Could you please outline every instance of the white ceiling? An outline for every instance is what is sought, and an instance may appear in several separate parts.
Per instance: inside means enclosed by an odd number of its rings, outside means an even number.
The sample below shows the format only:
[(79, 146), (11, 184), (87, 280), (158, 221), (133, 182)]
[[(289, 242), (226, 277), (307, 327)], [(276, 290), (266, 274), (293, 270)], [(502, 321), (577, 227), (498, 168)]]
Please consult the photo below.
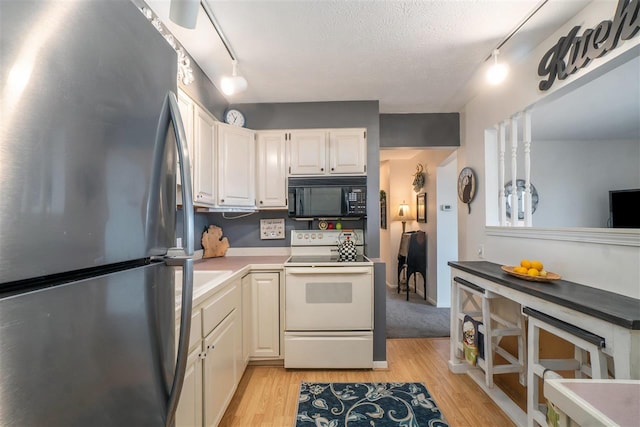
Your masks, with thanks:
[[(324, 0), (320, 1), (288, 0), (232, 1), (202, 0), (208, 3), (238, 59), (239, 73), (248, 79), (248, 91), (227, 99), (232, 103), (301, 102), (354, 100), (380, 100), (380, 113), (458, 112), (477, 90), (472, 77), (485, 66), (485, 61), (493, 49), (539, 4), (540, 0)], [(146, 0), (215, 85), (223, 74), (230, 74), (231, 62), (203, 10), (199, 15), (196, 30), (184, 30), (168, 20), (169, 0)], [(501, 49), (501, 57), (507, 60), (530, 51), (587, 4), (591, 0), (551, 0)]]

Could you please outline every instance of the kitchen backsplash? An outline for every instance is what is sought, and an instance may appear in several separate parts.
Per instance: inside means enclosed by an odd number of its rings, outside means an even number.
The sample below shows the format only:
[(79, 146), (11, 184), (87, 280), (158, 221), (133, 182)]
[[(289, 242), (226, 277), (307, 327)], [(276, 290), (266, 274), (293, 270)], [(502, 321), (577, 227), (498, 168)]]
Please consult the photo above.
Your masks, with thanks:
[[(216, 225), (222, 228), (224, 237), (227, 237), (232, 248), (243, 247), (290, 247), (290, 231), (307, 229), (310, 224), (306, 221), (298, 221), (288, 218), (286, 211), (261, 211), (238, 219), (229, 219), (223, 218), (222, 213), (195, 213), (194, 233), (195, 249), (202, 249), (201, 240), (202, 233), (208, 225)], [(285, 239), (260, 240), (260, 219), (276, 219), (285, 218)], [(342, 220), (343, 229), (358, 228), (365, 229), (364, 220)], [(179, 210), (176, 217), (178, 237), (181, 237), (183, 220), (182, 211)], [(310, 229), (319, 230), (318, 221), (313, 221)], [(226, 213), (228, 217), (247, 215), (242, 213)]]

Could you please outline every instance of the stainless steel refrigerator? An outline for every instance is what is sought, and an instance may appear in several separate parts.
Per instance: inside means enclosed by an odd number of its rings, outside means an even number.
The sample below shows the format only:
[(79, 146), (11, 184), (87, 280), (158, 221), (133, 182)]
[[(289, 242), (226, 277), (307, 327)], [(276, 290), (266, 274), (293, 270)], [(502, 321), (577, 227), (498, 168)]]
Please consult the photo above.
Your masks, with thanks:
[[(0, 291), (0, 426), (170, 426), (183, 380), (187, 340), (181, 337), (176, 357), (174, 325), (175, 307), (174, 286), (183, 286), (181, 335), (188, 338), (193, 260), (193, 213), (188, 154), (183, 146), (184, 134), (176, 102), (176, 53), (130, 0), (1, 1), (0, 6)], [(176, 155), (180, 158), (183, 191), (184, 249), (169, 250), (176, 243)], [(174, 284), (174, 264), (184, 266), (183, 283)]]

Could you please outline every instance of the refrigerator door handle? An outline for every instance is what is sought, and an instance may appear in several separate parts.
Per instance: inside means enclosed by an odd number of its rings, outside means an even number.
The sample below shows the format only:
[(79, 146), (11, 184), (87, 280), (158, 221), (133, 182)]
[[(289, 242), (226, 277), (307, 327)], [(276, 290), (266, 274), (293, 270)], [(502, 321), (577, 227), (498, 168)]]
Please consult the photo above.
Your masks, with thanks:
[(192, 257), (194, 253), (194, 214), (189, 154), (187, 149), (186, 136), (175, 93), (169, 91), (168, 96), (170, 117), (175, 135), (179, 161), (182, 190), (183, 222), (183, 249), (177, 253), (173, 251), (169, 252), (165, 262), (169, 265), (181, 265), (183, 270), (182, 281), (182, 295), (179, 336), (175, 370), (167, 407), (166, 427), (172, 427), (184, 381), (186, 366), (191, 325), (193, 289), (193, 261)]
[(188, 352), (189, 339), (191, 326), (193, 289), (193, 258), (184, 258), (180, 259), (171, 259), (171, 265), (176, 265), (179, 260), (183, 270), (182, 279), (182, 294), (180, 324), (178, 347), (175, 370), (167, 407), (166, 427), (172, 427), (184, 381)]
[[(178, 156), (180, 167), (180, 173), (182, 189), (183, 231), (183, 256), (193, 256), (194, 252), (194, 215), (193, 198), (191, 176), (191, 167), (186, 136), (182, 120), (176, 95), (170, 90), (168, 94), (169, 105), (169, 109), (177, 146)], [(173, 249), (170, 255), (176, 255)]]

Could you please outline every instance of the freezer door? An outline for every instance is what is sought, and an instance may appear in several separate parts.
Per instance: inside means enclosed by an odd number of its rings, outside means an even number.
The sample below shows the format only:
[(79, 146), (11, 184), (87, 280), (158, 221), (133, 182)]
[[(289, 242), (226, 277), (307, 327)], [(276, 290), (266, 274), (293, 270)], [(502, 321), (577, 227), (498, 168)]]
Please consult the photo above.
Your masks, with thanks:
[(174, 337), (175, 298), (173, 269), (160, 263), (7, 298), (0, 301), (0, 426), (163, 426), (175, 360)]
[(158, 122), (168, 91), (176, 91), (176, 53), (130, 0), (90, 1), (25, 1), (3, 1), (0, 16), (0, 97), (2, 107), (0, 133), (0, 237), (0, 284), (14, 281), (164, 254), (167, 247), (175, 245), (175, 145), (172, 132), (166, 144), (161, 188), (150, 189), (157, 131), (165, 125)]

